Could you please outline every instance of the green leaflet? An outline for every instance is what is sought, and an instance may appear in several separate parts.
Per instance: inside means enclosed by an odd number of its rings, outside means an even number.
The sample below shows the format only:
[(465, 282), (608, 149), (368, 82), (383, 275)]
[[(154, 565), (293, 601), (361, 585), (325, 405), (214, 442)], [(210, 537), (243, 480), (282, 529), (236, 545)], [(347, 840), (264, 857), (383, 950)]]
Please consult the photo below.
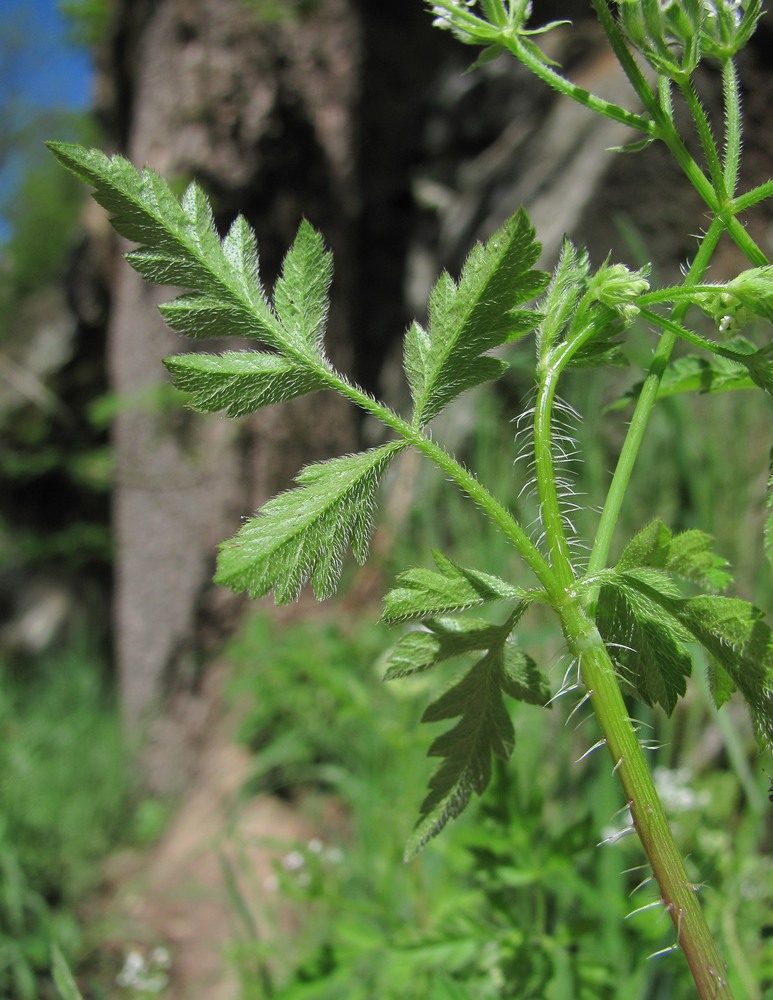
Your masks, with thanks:
[(714, 541), (713, 537), (697, 529), (690, 529), (672, 537), (666, 569), (674, 575), (690, 581), (710, 591), (723, 591), (734, 579), (728, 569), (729, 563), (713, 550)]
[(240, 215), (221, 242), (216, 231), (208, 199), (194, 182), (179, 201), (162, 178), (148, 168), (139, 173), (126, 159), (66, 143), (49, 143), (49, 148), (64, 165), (95, 187), (94, 198), (110, 212), (115, 230), (141, 246), (127, 255), (127, 260), (143, 277), (156, 283), (183, 287), (190, 292), (161, 307), (165, 320), (175, 329), (191, 337), (244, 336), (256, 338), (293, 359), (312, 367), (328, 368), (320, 347), (327, 310), (327, 293), (332, 271), (330, 256), (324, 250), (321, 238), (305, 220), (285, 259), (282, 276), (277, 285), (275, 311), (270, 307), (259, 281), (257, 248), (254, 233)]
[(727, 677), (747, 702), (757, 733), (769, 748), (773, 748), (773, 636), (761, 610), (748, 602), (733, 598), (705, 595), (680, 602), (674, 614), (706, 650), (726, 676), (721, 683), (714, 681), (720, 691), (727, 691)]
[(624, 549), (617, 564), (616, 569), (620, 571), (643, 567), (664, 568), (667, 562), (673, 535), (670, 530), (660, 519), (655, 519), (634, 535)]
[(300, 344), (309, 344), (322, 353), (324, 335), (329, 303), (329, 289), (333, 274), (332, 255), (325, 251), (321, 235), (304, 219), (301, 223), (294, 244), (284, 259), (282, 274), (276, 285), (274, 300), (275, 310), (285, 330)]
[(382, 620), (393, 623), (410, 619), (431, 617), (460, 611), (494, 601), (519, 598), (522, 592), (497, 577), (480, 571), (460, 567), (435, 550), (433, 556), (438, 572), (421, 568), (415, 568), (402, 573), (397, 579), (399, 586), (389, 591), (385, 598), (385, 604)]
[(669, 715), (686, 690), (686, 680), (691, 672), (692, 662), (684, 644), (691, 636), (672, 616), (666, 614), (649, 592), (643, 593), (631, 583), (642, 577), (653, 591), (660, 592), (661, 587), (666, 589), (670, 597), (678, 596), (669, 580), (654, 571), (640, 570), (622, 574), (601, 587), (597, 609), (597, 625), (614, 661), (618, 664), (621, 676), (646, 703), (653, 706), (659, 703)]
[[(507, 639), (529, 602), (524, 600), (519, 602), (511, 618), (503, 625), (496, 625), (481, 619), (469, 618), (447, 618), (431, 619), (424, 623), (424, 629), (408, 631), (389, 652), (384, 680), (393, 680), (423, 672), (443, 661), (475, 651), (492, 649)], [(550, 689), (547, 681), (537, 669), (530, 657), (524, 656), (523, 662), (530, 665), (524, 684), (517, 687), (513, 676), (508, 675), (508, 682), (513, 680), (513, 686), (506, 692), (516, 699), (544, 706), (550, 698)]]
[(319, 600), (333, 595), (340, 577), (344, 552), (349, 545), (359, 563), (365, 561), (371, 530), (375, 493), (380, 477), (391, 460), (405, 444), (399, 441), (372, 450), (308, 466), (297, 476), (298, 488), (282, 493), (265, 504), (254, 518), (250, 519), (236, 536), (221, 545), (216, 582), (237, 591), (247, 591), (251, 597), (263, 596), (273, 589), (278, 604), (295, 600), (307, 579)]
[(531, 601), (525, 599), (519, 601), (504, 624), (496, 625), (477, 619), (443, 618), (426, 622), (426, 630), (410, 632), (402, 637), (390, 654), (385, 679), (389, 680), (422, 672), (450, 658), (481, 650), (486, 652), (460, 680), (428, 706), (421, 721), (432, 722), (461, 717), (452, 729), (437, 737), (427, 752), (445, 759), (430, 780), (428, 794), (422, 805), (420, 818), (406, 849), (406, 857), (413, 856), (452, 819), (463, 811), (473, 792), (482, 793), (490, 782), (492, 754), (507, 760), (514, 746), (514, 732), (504, 701), (504, 695), (544, 707), (550, 699), (549, 684), (532, 659), (516, 647), (510, 635)]
[[(719, 357), (708, 358), (695, 356), (686, 356), (671, 363), (664, 373), (656, 397), (660, 399), (687, 392), (712, 393), (741, 389), (754, 388), (755, 384), (745, 368), (727, 359)], [(636, 402), (644, 382), (639, 382), (606, 408), (610, 411), (624, 408)]]
[(714, 552), (714, 538), (706, 533), (696, 529), (691, 529), (674, 535), (661, 520), (655, 519), (632, 538), (623, 551), (616, 567), (619, 572), (644, 567), (660, 569), (712, 591), (721, 591), (733, 581), (726, 560)]
[(251, 413), (264, 406), (289, 400), (326, 387), (316, 374), (278, 355), (252, 351), (243, 351), (215, 355), (199, 353), (186, 354), (166, 359), (164, 363), (169, 371), (175, 387), (191, 394), (190, 405), (199, 412), (213, 412), (224, 409), (230, 417), (238, 417)]
[(709, 658), (707, 672), (708, 679), (711, 696), (717, 708), (721, 708), (731, 697), (735, 690), (735, 686), (727, 672), (716, 660)]
[(534, 231), (524, 211), (520, 210), (484, 244), (477, 244), (468, 257), (457, 285), (447, 273), (440, 275), (429, 300), (429, 331), (416, 322), (410, 327), (405, 340), (404, 364), (414, 403), (414, 426), (423, 426), (439, 414), (450, 401), (463, 392), (487, 380), (498, 377), (508, 366), (485, 353), (496, 347), (522, 337), (536, 326), (539, 318), (533, 311), (517, 308), (539, 294), (548, 276), (531, 268), (540, 255), (540, 245), (534, 240)]
[(496, 641), (466, 675), (428, 707), (422, 718), (422, 722), (433, 722), (460, 717), (455, 726), (436, 738), (427, 753), (444, 759), (430, 780), (428, 793), (421, 807), (419, 820), (406, 848), (406, 858), (412, 857), (451, 820), (464, 810), (473, 793), (482, 794), (490, 782), (492, 770), (492, 755), (508, 760), (514, 746), (514, 729), (504, 702), (504, 694), (536, 704), (545, 704), (550, 695), (547, 683), (531, 659), (506, 638), (524, 609), (525, 603), (499, 631)]
[(649, 705), (660, 704), (669, 715), (686, 689), (686, 678), (691, 674), (691, 658), (684, 644), (695, 638), (693, 630), (684, 623), (676, 612), (682, 601), (681, 594), (670, 577), (676, 576), (711, 590), (723, 590), (731, 580), (726, 561), (713, 551), (713, 537), (696, 529), (674, 535), (662, 521), (655, 519), (636, 534), (626, 546), (613, 573), (605, 575), (597, 607), (597, 624), (613, 658), (621, 668), (621, 675)]
[(500, 637), (501, 627), (479, 619), (439, 618), (425, 622), (426, 629), (413, 630), (404, 635), (390, 652), (384, 679), (389, 680), (401, 678), (424, 671), (440, 662), (473, 651), (490, 648)]

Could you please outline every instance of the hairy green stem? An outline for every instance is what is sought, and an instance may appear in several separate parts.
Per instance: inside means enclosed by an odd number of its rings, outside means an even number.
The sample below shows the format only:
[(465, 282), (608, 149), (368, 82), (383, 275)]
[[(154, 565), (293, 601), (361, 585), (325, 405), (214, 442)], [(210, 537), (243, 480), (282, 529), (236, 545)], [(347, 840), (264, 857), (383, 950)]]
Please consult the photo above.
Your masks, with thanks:
[(710, 122), (691, 80), (680, 83), (680, 90), (690, 111), (701, 143), (711, 179), (714, 194), (721, 204), (727, 202), (727, 192), (725, 186), (725, 177)]
[(661, 316), (647, 309), (641, 309), (641, 319), (649, 321), (658, 326), (667, 333), (684, 340), (713, 354), (722, 357), (735, 363), (743, 365), (748, 362), (751, 355), (728, 349), (684, 327), (667, 317)]
[(534, 419), (534, 454), (541, 519), (553, 568), (562, 587), (569, 588), (574, 580), (574, 576), (558, 493), (553, 453), (552, 426), (553, 406), (558, 374), (552, 367), (543, 367), (540, 373)]
[(727, 981), (724, 964), (719, 954), (696, 895), (696, 888), (689, 879), (653, 782), (634, 726), (628, 714), (609, 654), (594, 624), (572, 600), (559, 611), (568, 646), (578, 659), (581, 674), (613, 762), (613, 769), (621, 782), (634, 827), (646, 854), (659, 888), (663, 904), (675, 927), (677, 939), (691, 970), (699, 996), (704, 1000), (731, 1000), (732, 992)]
[[(765, 255), (734, 216), (740, 211), (738, 200), (732, 201), (721, 196), (692, 157), (676, 129), (669, 113), (662, 107), (638, 66), (620, 32), (606, 0), (592, 0), (593, 7), (618, 60), (650, 117), (648, 133), (664, 142), (687, 178), (711, 211), (713, 216), (719, 217), (733, 240), (752, 263), (759, 266), (768, 262)], [(740, 144), (740, 133), (737, 138), (728, 131), (728, 149), (731, 142)], [(728, 101), (728, 115), (732, 105)]]
[(607, 0), (591, 0), (593, 8), (617, 59), (632, 87), (651, 119), (650, 124), (650, 134), (655, 135), (654, 121), (662, 111), (656, 96), (631, 53), (623, 36), (615, 20), (610, 11)]
[[(615, 470), (603, 509), (588, 565), (588, 573), (593, 576), (605, 567), (618, 518), (623, 505), (630, 479), (657, 396), (661, 380), (676, 342), (676, 334), (668, 332), (661, 337), (637, 402)], [(724, 228), (722, 221), (715, 218), (703, 239), (685, 279), (685, 284), (698, 284), (705, 274)], [(675, 307), (672, 317), (675, 321), (682, 319), (689, 306), (683, 303)], [(591, 603), (595, 602), (597, 594), (593, 594)]]
[(738, 214), (760, 203), (773, 195), (773, 179), (759, 185), (742, 195), (740, 195), (733, 200), (733, 211)]
[(333, 369), (329, 367), (318, 370), (318, 374), (326, 381), (329, 386), (381, 421), (432, 461), (472, 500), (513, 545), (533, 572), (553, 603), (559, 602), (564, 591), (552, 567), (519, 523), (486, 488), (475, 476), (428, 436), (389, 408), (354, 385)]
[(620, 124), (626, 125), (646, 135), (653, 135), (653, 124), (646, 118), (611, 102), (606, 101), (573, 83), (547, 65), (519, 40), (517, 34), (504, 32), (498, 42), (512, 54), (535, 75), (553, 89), (592, 111)]
[[(545, 534), (552, 565), (566, 593), (557, 608), (568, 647), (578, 661), (580, 673), (610, 753), (630, 811), (632, 822), (656, 879), (663, 904), (674, 925), (679, 945), (684, 953), (701, 999), (732, 998), (722, 961), (675, 842), (643, 754), (635, 728), (629, 716), (609, 653), (591, 617), (594, 599), (587, 611), (582, 606), (582, 600), (572, 593), (573, 573), (556, 489), (549, 426), (558, 370), (568, 357), (555, 368), (547, 366), (541, 374), (535, 416), (535, 458)], [(663, 369), (676, 337), (671, 331), (660, 338), (660, 364), (652, 364), (649, 388), (646, 384), (648, 404), (637, 408), (638, 415), (629, 429), (629, 457), (632, 467), (652, 408)], [(713, 234), (705, 239), (691, 273), (696, 282), (707, 265), (723, 227), (718, 221)], [(629, 481), (621, 482), (620, 502)], [(606, 528), (615, 527), (609, 513)], [(593, 549), (598, 560), (603, 549)]]

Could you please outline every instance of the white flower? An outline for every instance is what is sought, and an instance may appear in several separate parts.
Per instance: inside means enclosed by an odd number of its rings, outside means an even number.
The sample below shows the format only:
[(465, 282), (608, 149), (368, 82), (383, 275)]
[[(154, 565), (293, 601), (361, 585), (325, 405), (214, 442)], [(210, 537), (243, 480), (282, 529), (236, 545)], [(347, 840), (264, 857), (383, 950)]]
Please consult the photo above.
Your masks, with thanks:
[(709, 793), (705, 791), (698, 796), (689, 785), (691, 774), (686, 768), (672, 769), (657, 767), (654, 772), (653, 776), (660, 797), (666, 810), (672, 812), (683, 812), (693, 809), (700, 808), (708, 804), (710, 797)]
[(123, 967), (116, 978), (116, 983), (120, 987), (143, 993), (162, 993), (168, 985), (168, 977), (165, 970), (171, 966), (171, 957), (167, 949), (159, 947), (152, 951), (149, 962), (138, 950), (131, 950), (126, 956)]
[(476, 0), (445, 0), (445, 3), (436, 3), (432, 5), (433, 25), (440, 28), (450, 30), (462, 41), (470, 41), (470, 35), (465, 29), (463, 19), (458, 19), (456, 15), (475, 6)]
[(297, 850), (293, 850), (286, 855), (282, 860), (282, 867), (287, 871), (296, 871), (302, 868), (305, 864), (305, 859), (302, 853)]

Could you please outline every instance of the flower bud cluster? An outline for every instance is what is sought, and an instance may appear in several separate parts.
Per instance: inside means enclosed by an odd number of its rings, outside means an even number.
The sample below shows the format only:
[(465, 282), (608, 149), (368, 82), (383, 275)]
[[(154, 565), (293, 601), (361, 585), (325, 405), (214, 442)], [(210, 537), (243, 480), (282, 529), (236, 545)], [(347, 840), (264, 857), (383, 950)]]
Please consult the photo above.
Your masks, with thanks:
[(428, 4), (434, 17), (433, 25), (440, 28), (450, 30), (459, 40), (469, 44), (478, 44), (482, 40), (480, 36), (481, 30), (488, 27), (487, 22), (478, 16), (473, 9), (477, 7), (477, 0), (442, 0)]
[(647, 269), (631, 270), (622, 264), (609, 264), (608, 259), (591, 279), (588, 290), (592, 298), (614, 311), (629, 325), (635, 320), (639, 312), (639, 308), (636, 304), (636, 299), (648, 291)]
[(551, 22), (534, 29), (526, 29), (532, 13), (532, 0), (425, 0), (434, 18), (434, 26), (452, 31), (457, 38), (465, 43), (488, 46), (497, 45), (503, 36), (525, 36), (541, 34), (564, 22)]
[(696, 68), (701, 58), (708, 57), (725, 61), (731, 58), (746, 44), (753, 33), (761, 13), (761, 0), (617, 0), (622, 30), (631, 43), (658, 73), (679, 82), (685, 82)]

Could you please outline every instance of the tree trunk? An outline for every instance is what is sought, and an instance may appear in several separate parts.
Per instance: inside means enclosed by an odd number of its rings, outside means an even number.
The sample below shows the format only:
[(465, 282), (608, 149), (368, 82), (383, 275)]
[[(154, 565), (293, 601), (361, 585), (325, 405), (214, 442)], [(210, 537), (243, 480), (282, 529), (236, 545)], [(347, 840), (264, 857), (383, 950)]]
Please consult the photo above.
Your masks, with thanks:
[[(186, 350), (186, 342), (165, 327), (155, 307), (169, 293), (150, 287), (126, 266), (118, 267), (109, 332), (109, 358), (112, 386), (121, 401), (114, 431), (117, 469), (113, 515), (117, 550), (115, 609), (117, 657), (123, 710), (129, 732), (147, 746), (148, 778), (154, 788), (169, 788), (185, 774), (186, 756), (204, 721), (197, 693), (202, 634), (212, 603), (211, 579), (217, 542), (237, 530), (241, 517), (287, 481), (304, 462), (355, 447), (352, 415), (336, 398), (325, 395), (300, 400), (280, 412), (270, 409), (245, 422), (201, 416), (170, 407), (164, 393), (163, 357)], [(329, 350), (336, 361), (346, 366), (350, 354), (347, 281), (355, 207), (353, 110), (356, 104), (360, 43), (358, 22), (347, 0), (324, 0), (310, 17), (291, 24), (267, 24), (238, 0), (166, 0), (146, 8), (127, 3), (117, 11), (115, 34), (126, 66), (125, 38), (136, 40), (129, 85), (113, 89), (123, 94), (119, 121), (126, 120), (125, 153), (137, 165), (149, 164), (174, 183), (196, 177), (212, 197), (219, 227), (226, 228), (238, 210), (247, 216), (258, 232), (264, 280), (269, 287), (303, 213), (323, 229), (344, 274), (334, 293), (328, 335)]]

